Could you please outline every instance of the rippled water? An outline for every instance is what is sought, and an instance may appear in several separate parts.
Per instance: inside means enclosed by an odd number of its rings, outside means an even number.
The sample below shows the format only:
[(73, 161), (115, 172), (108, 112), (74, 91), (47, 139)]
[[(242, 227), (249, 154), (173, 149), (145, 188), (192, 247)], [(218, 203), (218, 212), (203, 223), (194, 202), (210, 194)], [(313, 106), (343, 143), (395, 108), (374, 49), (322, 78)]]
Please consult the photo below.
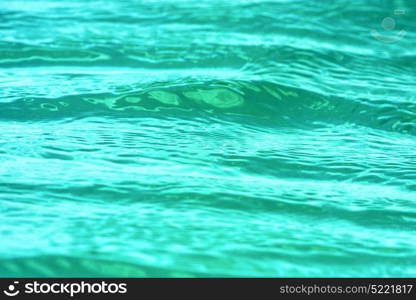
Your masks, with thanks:
[(221, 0), (105, 1), (73, 0), (6, 1), (0, 4), (0, 276), (393, 276), (416, 276), (416, 2), (410, 1)]

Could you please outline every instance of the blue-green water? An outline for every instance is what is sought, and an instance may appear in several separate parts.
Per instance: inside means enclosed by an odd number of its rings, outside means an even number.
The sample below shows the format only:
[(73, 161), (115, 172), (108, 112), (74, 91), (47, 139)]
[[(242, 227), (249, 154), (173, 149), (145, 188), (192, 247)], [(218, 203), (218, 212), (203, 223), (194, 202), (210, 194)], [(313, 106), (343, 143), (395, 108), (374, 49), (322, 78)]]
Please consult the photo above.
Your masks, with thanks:
[(0, 276), (350, 276), (416, 276), (416, 2), (409, 1), (209, 0), (117, 1), (73, 0), (15, 1), (3, 0), (0, 7)]

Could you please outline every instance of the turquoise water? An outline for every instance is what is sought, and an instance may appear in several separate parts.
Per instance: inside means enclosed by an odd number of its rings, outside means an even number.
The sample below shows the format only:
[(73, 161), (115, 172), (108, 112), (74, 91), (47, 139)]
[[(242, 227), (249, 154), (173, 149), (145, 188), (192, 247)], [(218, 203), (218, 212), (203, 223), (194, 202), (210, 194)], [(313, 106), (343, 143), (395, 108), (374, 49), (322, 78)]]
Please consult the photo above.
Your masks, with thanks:
[(0, 4), (0, 276), (271, 276), (276, 277), (317, 276), (416, 276), (416, 2), (410, 1), (210, 0), (117, 1), (75, 0), (6, 1)]

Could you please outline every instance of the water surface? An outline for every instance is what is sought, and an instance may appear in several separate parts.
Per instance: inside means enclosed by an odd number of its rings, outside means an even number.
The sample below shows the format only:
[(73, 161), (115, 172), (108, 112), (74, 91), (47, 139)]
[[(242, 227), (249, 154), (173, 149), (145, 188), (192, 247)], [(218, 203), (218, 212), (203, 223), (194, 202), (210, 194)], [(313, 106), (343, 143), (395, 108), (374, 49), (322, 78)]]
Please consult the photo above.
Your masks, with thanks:
[(171, 277), (194, 276), (316, 276), (416, 276), (416, 94), (415, 1), (408, 1), (208, 0), (112, 1), (84, 0), (57, 0), (27, 1), (7, 0), (0, 4), (0, 276), (158, 276)]

